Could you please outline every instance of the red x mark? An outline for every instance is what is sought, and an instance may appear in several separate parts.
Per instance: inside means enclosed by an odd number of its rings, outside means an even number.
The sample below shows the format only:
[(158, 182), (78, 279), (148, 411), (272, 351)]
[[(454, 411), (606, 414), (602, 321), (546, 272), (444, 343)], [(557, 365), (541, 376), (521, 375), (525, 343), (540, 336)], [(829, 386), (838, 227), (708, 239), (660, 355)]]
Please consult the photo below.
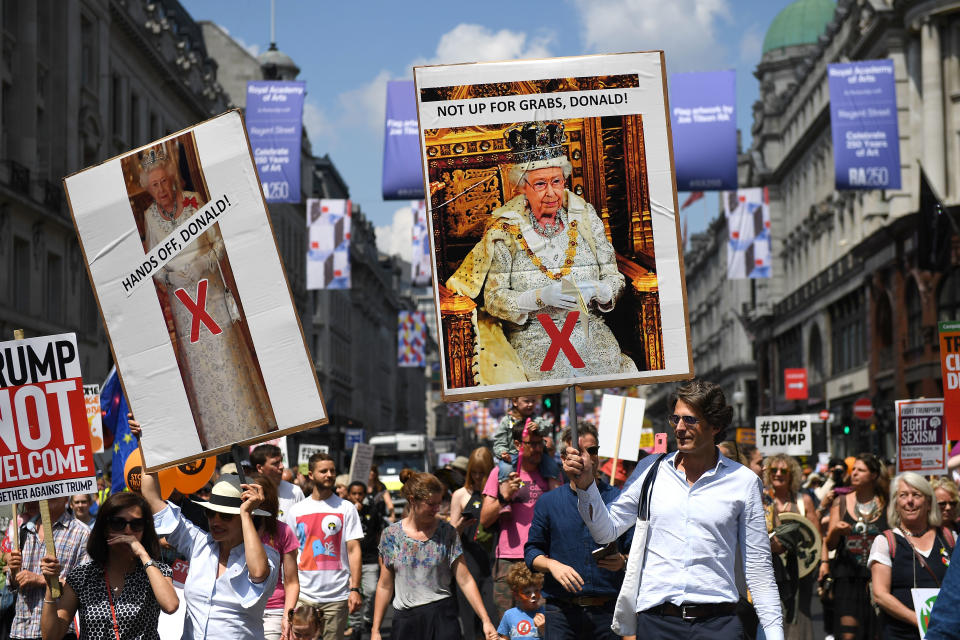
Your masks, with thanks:
[(558, 330), (552, 318), (547, 314), (538, 314), (537, 318), (551, 339), (551, 345), (540, 368), (541, 371), (548, 371), (552, 370), (560, 350), (565, 354), (573, 368), (584, 368), (585, 364), (572, 344), (569, 339), (576, 325), (580, 312), (572, 311), (567, 314), (562, 330)]
[(197, 299), (196, 303), (192, 300), (186, 290), (182, 288), (177, 289), (174, 293), (180, 301), (192, 314), (192, 321), (190, 337), (190, 342), (195, 343), (199, 341), (200, 328), (200, 324), (203, 323), (213, 335), (218, 335), (223, 331), (205, 309), (206, 298), (208, 283), (208, 279), (203, 279), (199, 281), (197, 289)]

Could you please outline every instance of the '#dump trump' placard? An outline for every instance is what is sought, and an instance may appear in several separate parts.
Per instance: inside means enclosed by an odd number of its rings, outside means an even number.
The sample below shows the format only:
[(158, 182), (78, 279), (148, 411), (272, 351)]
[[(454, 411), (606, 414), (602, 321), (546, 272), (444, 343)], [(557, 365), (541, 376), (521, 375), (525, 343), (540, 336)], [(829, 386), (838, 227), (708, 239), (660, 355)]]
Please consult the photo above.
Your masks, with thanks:
[(789, 455), (812, 455), (812, 424), (815, 417), (808, 415), (781, 415), (777, 416), (756, 416), (756, 447), (766, 456), (781, 453)]
[(227, 451), (233, 444), (260, 442), (327, 422), (320, 391), (291, 297), (239, 111), (233, 111), (64, 179), (79, 239), (130, 406), (143, 427), (142, 447), (147, 471)]
[(0, 343), (0, 505), (91, 492), (96, 491), (95, 472), (75, 334), (56, 335)]

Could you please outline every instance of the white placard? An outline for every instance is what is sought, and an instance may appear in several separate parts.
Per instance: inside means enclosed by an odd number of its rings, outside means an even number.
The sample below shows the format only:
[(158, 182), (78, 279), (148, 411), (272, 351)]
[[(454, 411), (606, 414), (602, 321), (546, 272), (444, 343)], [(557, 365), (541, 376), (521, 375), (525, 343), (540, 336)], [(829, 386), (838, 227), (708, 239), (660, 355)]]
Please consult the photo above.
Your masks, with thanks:
[(756, 431), (756, 446), (764, 456), (782, 453), (793, 456), (812, 455), (812, 424), (820, 421), (818, 416), (802, 414), (798, 415), (757, 416), (755, 425)]
[(310, 457), (316, 453), (329, 453), (329, 448), (327, 445), (305, 444), (300, 444), (298, 450), (298, 467), (301, 473), (308, 474), (309, 470), (308, 466)]
[(350, 482), (359, 481), (365, 484), (368, 482), (370, 470), (372, 465), (374, 452), (374, 445), (363, 443), (355, 443), (353, 449), (350, 467)]
[[(602, 398), (600, 418), (598, 427), (599, 439), (599, 457), (616, 458), (623, 460), (637, 461), (643, 428), (645, 405), (645, 399), (620, 396), (605, 393)], [(617, 435), (621, 410), (623, 410), (623, 421), (620, 436), (619, 449), (617, 445)]]
[(912, 588), (911, 592), (920, 636), (920, 640), (925, 639), (931, 611), (939, 594), (940, 588)]

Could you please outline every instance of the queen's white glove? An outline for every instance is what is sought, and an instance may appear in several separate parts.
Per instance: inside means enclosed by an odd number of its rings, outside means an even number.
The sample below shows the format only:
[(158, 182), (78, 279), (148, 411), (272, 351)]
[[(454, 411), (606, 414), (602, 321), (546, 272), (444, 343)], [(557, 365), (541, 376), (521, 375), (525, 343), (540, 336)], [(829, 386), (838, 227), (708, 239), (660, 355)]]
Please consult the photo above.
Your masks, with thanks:
[[(521, 310), (525, 312), (529, 312), (536, 311), (545, 307), (552, 307), (567, 310), (574, 310), (578, 308), (577, 302), (573, 296), (567, 295), (561, 293), (561, 283), (554, 283), (538, 290), (536, 289), (523, 292), (518, 297), (518, 305)], [(537, 303), (537, 292), (543, 304), (541, 305)]]
[(594, 300), (601, 305), (606, 305), (612, 300), (612, 290), (610, 286), (602, 281), (594, 280), (589, 280), (576, 283), (585, 301), (588, 305), (590, 301)]

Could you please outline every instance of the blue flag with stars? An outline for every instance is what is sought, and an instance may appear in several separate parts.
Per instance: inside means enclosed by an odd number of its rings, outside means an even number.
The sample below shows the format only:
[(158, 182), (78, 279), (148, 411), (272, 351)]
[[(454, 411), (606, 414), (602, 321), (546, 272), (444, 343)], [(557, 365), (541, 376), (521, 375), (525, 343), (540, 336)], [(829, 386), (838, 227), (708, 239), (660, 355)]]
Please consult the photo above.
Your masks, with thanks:
[(131, 432), (127, 421), (128, 407), (115, 367), (110, 373), (101, 391), (102, 422), (105, 431), (109, 430), (113, 433), (112, 492), (123, 492), (126, 488), (125, 479), (123, 471), (128, 456), (137, 448), (138, 444)]

